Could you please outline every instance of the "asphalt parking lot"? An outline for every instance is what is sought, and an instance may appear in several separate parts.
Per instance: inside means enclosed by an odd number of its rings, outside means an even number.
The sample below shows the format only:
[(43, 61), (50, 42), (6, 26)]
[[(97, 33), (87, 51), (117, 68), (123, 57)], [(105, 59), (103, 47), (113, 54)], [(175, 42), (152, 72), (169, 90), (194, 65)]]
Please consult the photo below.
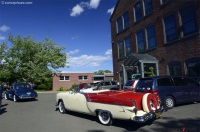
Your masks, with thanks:
[(39, 93), (38, 99), (34, 101), (28, 101), (14, 102), (10, 100), (3, 100), (2, 107), (0, 113), (0, 132), (129, 132), (133, 131), (146, 132), (191, 132), (200, 132), (200, 103), (194, 103), (181, 105), (174, 108), (168, 111), (163, 113), (161, 118), (153, 121), (154, 122), (150, 121), (144, 124), (139, 124), (129, 121), (125, 121), (115, 120), (112, 126), (105, 126), (100, 124), (95, 117), (76, 113), (70, 112), (67, 114), (60, 114), (57, 110), (55, 105), (55, 101), (56, 93)]

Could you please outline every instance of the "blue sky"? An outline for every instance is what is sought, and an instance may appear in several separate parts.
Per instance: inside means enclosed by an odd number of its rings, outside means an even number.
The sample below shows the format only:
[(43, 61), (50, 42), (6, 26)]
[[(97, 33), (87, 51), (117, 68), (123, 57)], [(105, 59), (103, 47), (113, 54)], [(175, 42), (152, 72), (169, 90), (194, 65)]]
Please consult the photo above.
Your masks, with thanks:
[(23, 37), (31, 35), (33, 36), (36, 42), (43, 41), (47, 36), (60, 46), (64, 46), (65, 48), (64, 52), (68, 54), (70, 58), (67, 59), (68, 64), (66, 64), (66, 67), (59, 69), (63, 72), (92, 72), (100, 70), (109, 70), (113, 71), (112, 59), (111, 38), (111, 33), (110, 24), (109, 20), (116, 4), (118, 0), (17, 0), (19, 1), (11, 0), (0, 0), (0, 43), (5, 42), (10, 43), (7, 41), (8, 37), (8, 33), (12, 33), (14, 36), (19, 35)]

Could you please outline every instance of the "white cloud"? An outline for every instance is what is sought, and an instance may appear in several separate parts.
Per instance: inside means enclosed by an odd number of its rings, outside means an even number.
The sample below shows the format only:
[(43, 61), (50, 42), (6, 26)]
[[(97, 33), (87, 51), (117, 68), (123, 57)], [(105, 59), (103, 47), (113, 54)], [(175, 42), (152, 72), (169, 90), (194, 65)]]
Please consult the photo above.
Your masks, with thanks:
[(79, 50), (77, 49), (73, 51), (71, 51), (67, 54), (74, 54), (79, 52)]
[(72, 13), (71, 11), (70, 16), (74, 17), (80, 15), (82, 13), (83, 13), (85, 8), (90, 9), (97, 9), (99, 5), (101, 0), (90, 0), (90, 2), (82, 2), (78, 4), (72, 8)]
[(110, 13), (112, 15), (113, 12), (115, 7), (111, 7), (113, 8), (108, 9), (107, 13)]
[(5, 25), (4, 25), (0, 27), (0, 31), (5, 32), (11, 28)]
[(71, 12), (70, 16), (77, 16), (81, 14), (84, 10), (78, 3), (76, 6), (72, 8), (72, 12)]
[(100, 0), (90, 0), (89, 7), (92, 8), (96, 9), (99, 5), (100, 4)]
[(106, 51), (105, 54), (106, 55), (112, 55), (112, 49), (110, 49)]
[(7, 38), (4, 36), (0, 35), (0, 40), (5, 40)]
[(79, 69), (84, 68), (88, 68), (88, 69), (100, 66), (103, 62), (107, 61), (112, 60), (111, 56), (107, 56), (93, 55), (83, 55), (76, 57), (72, 57), (71, 55), (71, 57), (67, 59), (67, 63), (68, 61), (67, 66), (69, 66), (71, 68)]
[(72, 39), (70, 40), (73, 40), (79, 38), (79, 36), (74, 36), (70, 38)]

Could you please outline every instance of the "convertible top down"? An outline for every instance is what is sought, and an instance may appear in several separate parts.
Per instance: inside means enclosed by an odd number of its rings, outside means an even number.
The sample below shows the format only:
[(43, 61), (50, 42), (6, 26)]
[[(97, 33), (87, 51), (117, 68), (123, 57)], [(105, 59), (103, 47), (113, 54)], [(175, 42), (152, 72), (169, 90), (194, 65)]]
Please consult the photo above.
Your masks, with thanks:
[(92, 91), (87, 93), (79, 92), (79, 90), (73, 90), (75, 91), (64, 92), (58, 93), (56, 97), (56, 105), (57, 105), (60, 112), (61, 113), (65, 113), (67, 110), (76, 112), (83, 113), (95, 116), (98, 116), (99, 121), (104, 125), (108, 125), (112, 124), (112, 119), (131, 120), (136, 122), (143, 123), (147, 121), (147, 120), (159, 118), (161, 113), (163, 109), (160, 104), (159, 97), (155, 95), (148, 93), (137, 93), (130, 90), (125, 90), (127, 91), (121, 90), (117, 91), (107, 90), (102, 90)]

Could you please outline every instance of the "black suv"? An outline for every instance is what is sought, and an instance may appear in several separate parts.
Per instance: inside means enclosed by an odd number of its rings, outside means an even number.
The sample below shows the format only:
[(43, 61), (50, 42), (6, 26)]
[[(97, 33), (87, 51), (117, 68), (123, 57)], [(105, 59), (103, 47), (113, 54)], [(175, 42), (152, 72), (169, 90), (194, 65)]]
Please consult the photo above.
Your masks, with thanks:
[(140, 78), (136, 86), (135, 91), (138, 92), (143, 92), (157, 94), (160, 96), (162, 104), (168, 109), (172, 108), (176, 105), (174, 104), (180, 104), (190, 102), (200, 101), (200, 85), (194, 80), (188, 77), (176, 76), (155, 76), (157, 77), (144, 78)]

